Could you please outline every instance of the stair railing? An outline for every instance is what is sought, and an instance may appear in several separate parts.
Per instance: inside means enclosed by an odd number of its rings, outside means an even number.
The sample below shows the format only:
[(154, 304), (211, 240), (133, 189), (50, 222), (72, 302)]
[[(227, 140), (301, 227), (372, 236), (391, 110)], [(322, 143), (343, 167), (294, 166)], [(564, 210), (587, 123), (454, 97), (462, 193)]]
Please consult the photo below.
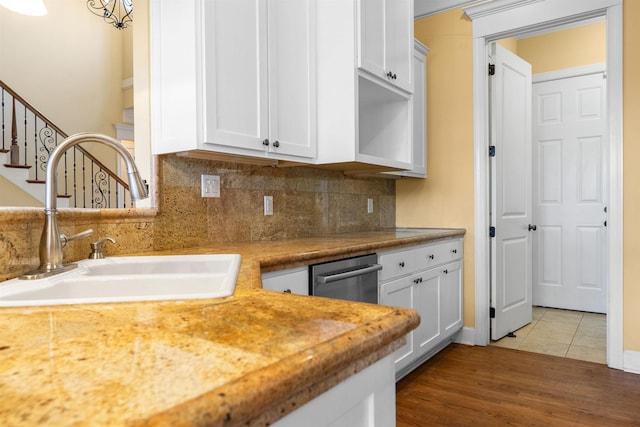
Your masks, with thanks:
[[(9, 163), (3, 166), (7, 167), (29, 169), (30, 176), (28, 182), (34, 184), (43, 184), (49, 156), (53, 149), (69, 136), (13, 90), (0, 80), (1, 116), (2, 125), (0, 144), (0, 152), (9, 152)], [(124, 208), (133, 206), (128, 183), (109, 167), (81, 146), (76, 146), (65, 154), (58, 173), (59, 177), (59, 197), (69, 198), (69, 207), (90, 208)]]

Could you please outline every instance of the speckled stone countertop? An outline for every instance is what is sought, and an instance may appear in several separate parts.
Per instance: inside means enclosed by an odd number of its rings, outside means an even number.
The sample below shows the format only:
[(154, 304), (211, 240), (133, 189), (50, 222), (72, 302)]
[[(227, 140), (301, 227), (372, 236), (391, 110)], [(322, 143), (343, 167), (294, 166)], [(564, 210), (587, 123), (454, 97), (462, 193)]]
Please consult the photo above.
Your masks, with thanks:
[(284, 294), (259, 289), (261, 269), (277, 269), (339, 257), (417, 244), (436, 239), (463, 236), (464, 230), (396, 230), (271, 243), (227, 245), (223, 248), (194, 248), (177, 252), (193, 253), (226, 251), (243, 254), (243, 263), (235, 294), (225, 299), (82, 305), (0, 309), (3, 327), (0, 337), (0, 424), (4, 426), (47, 425), (183, 425), (196, 426), (267, 425), (398, 348), (403, 342), (406, 333), (417, 326), (419, 319), (414, 311), (381, 306)]

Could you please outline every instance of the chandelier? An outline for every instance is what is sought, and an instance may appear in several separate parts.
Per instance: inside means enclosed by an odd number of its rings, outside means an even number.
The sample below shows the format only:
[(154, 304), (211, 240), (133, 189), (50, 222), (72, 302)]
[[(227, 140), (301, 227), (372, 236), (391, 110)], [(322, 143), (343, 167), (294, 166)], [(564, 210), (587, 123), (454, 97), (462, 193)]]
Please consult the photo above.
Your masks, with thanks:
[(103, 18), (105, 22), (111, 24), (118, 29), (122, 29), (127, 28), (128, 24), (132, 22), (133, 0), (87, 0), (87, 8), (94, 14)]

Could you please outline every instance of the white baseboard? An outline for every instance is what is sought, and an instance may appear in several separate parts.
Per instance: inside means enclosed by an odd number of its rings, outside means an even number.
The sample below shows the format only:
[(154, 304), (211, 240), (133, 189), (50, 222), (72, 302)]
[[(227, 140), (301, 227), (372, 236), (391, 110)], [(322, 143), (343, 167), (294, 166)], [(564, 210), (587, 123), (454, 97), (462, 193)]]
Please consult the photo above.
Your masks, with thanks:
[(471, 345), (476, 345), (475, 338), (475, 328), (469, 327), (463, 327), (455, 339), (454, 342), (462, 344)]
[(625, 350), (624, 353), (624, 360), (623, 364), (625, 372), (635, 373), (636, 374), (640, 374), (640, 352), (635, 351)]

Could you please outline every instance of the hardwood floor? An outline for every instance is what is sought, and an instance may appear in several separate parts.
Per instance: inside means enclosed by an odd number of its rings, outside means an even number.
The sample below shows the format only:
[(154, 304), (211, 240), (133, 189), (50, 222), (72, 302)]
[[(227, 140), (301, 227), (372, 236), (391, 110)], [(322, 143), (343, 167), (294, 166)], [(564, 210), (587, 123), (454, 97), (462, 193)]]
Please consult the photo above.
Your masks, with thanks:
[(452, 344), (397, 383), (396, 403), (397, 427), (474, 425), (579, 426), (640, 426), (640, 375), (610, 369), (601, 364), (491, 346), (483, 347)]

